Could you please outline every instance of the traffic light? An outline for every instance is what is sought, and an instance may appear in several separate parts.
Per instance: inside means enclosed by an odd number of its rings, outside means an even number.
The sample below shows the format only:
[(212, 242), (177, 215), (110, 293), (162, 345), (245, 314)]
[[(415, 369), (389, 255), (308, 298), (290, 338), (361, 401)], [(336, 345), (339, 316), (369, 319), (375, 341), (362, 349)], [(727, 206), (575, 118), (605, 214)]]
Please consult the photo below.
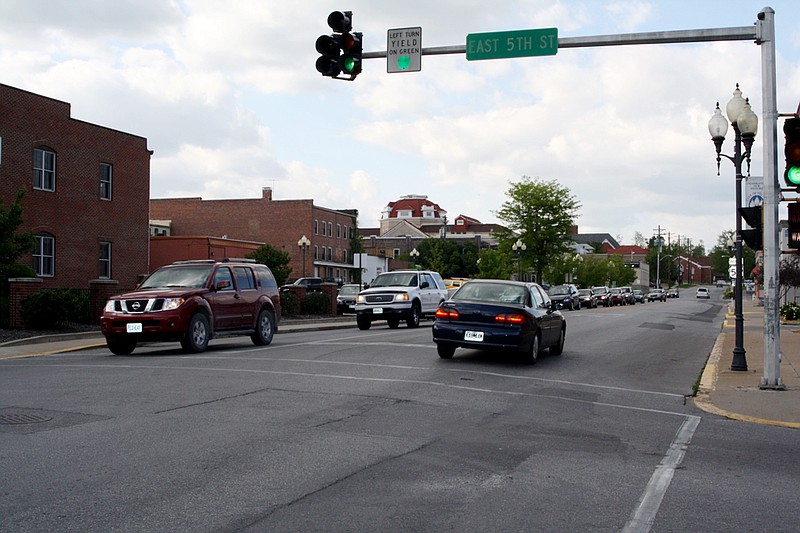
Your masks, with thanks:
[(743, 241), (753, 250), (757, 251), (763, 249), (763, 210), (761, 205), (754, 207), (743, 207), (739, 208), (739, 213), (743, 220), (753, 229), (745, 229), (741, 230), (741, 236)]
[(792, 249), (800, 249), (800, 203), (793, 202), (788, 204), (788, 247)]
[(329, 14), (327, 22), (334, 33), (330, 35), (323, 35), (318, 38), (315, 45), (316, 49), (321, 55), (316, 62), (316, 68), (323, 76), (352, 81), (362, 71), (362, 33), (352, 31), (352, 11), (334, 11)]
[(800, 186), (800, 118), (790, 118), (785, 121), (784, 126), (784, 131), (786, 140), (785, 143), (786, 169), (784, 175), (784, 180), (789, 187), (796, 187)]

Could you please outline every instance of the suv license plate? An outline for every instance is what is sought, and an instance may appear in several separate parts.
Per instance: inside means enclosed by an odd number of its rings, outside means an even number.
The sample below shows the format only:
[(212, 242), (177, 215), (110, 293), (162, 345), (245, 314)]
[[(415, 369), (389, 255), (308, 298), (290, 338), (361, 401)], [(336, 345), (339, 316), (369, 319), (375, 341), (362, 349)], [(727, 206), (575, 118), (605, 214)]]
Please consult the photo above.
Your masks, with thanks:
[(464, 335), (464, 340), (482, 342), (484, 338), (484, 332), (480, 331), (466, 331)]
[(373, 314), (381, 314), (383, 313), (383, 309), (381, 308), (374, 308), (373, 310)]
[(128, 323), (126, 327), (127, 327), (127, 333), (142, 333), (143, 331), (143, 327), (141, 323)]

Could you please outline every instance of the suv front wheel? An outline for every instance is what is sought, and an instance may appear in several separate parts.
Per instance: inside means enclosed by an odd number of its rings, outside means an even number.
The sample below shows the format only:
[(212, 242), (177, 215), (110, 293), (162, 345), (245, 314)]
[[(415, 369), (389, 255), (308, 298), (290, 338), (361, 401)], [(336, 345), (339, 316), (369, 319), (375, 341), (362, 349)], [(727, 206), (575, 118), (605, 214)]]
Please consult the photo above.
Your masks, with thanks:
[(411, 328), (415, 328), (419, 326), (420, 322), (421, 312), (420, 308), (419, 303), (416, 302), (412, 304), (410, 313), (406, 321), (407, 327)]
[(195, 313), (191, 318), (186, 333), (181, 341), (181, 345), (186, 352), (193, 353), (198, 353), (203, 352), (206, 348), (210, 339), (211, 332), (208, 318), (202, 313)]

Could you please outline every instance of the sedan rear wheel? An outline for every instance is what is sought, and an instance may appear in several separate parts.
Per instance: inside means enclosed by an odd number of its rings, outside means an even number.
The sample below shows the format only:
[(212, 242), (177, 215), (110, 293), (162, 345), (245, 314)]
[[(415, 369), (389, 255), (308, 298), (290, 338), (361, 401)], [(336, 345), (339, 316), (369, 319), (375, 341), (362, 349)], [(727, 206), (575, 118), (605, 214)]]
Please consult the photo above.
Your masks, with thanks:
[(532, 365), (536, 363), (538, 359), (540, 351), (540, 338), (538, 332), (534, 337), (534, 338), (531, 344), (530, 350), (524, 353), (525, 362)]
[(551, 346), (549, 349), (550, 355), (561, 355), (563, 351), (565, 340), (565, 328), (562, 327), (560, 333), (559, 339), (556, 345)]
[(440, 358), (447, 359), (451, 359), (455, 353), (456, 347), (455, 345), (444, 343), (437, 343), (437, 352)]

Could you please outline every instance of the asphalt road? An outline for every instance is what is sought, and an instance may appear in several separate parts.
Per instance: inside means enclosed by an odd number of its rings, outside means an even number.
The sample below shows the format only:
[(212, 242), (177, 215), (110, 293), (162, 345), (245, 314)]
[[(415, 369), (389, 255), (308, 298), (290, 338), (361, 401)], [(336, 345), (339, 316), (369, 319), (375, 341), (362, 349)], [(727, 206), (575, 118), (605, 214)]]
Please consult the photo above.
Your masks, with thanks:
[[(529, 366), (510, 356), (459, 350), (451, 361), (437, 358), (428, 321), (420, 328), (391, 330), (376, 323), (370, 331), (346, 330), (278, 335), (272, 345), (259, 349), (244, 339), (216, 340), (205, 354), (184, 356), (176, 343), (139, 347), (131, 357), (114, 357), (104, 349), (0, 362), (0, 451), (0, 531), (382, 531), (797, 531), (798, 438), (795, 430), (730, 421), (697, 410), (687, 399), (719, 332), (724, 311), (716, 288), (710, 301), (685, 297), (662, 303), (569, 312), (566, 351)], [(29, 419), (8, 424), (10, 415)]]

